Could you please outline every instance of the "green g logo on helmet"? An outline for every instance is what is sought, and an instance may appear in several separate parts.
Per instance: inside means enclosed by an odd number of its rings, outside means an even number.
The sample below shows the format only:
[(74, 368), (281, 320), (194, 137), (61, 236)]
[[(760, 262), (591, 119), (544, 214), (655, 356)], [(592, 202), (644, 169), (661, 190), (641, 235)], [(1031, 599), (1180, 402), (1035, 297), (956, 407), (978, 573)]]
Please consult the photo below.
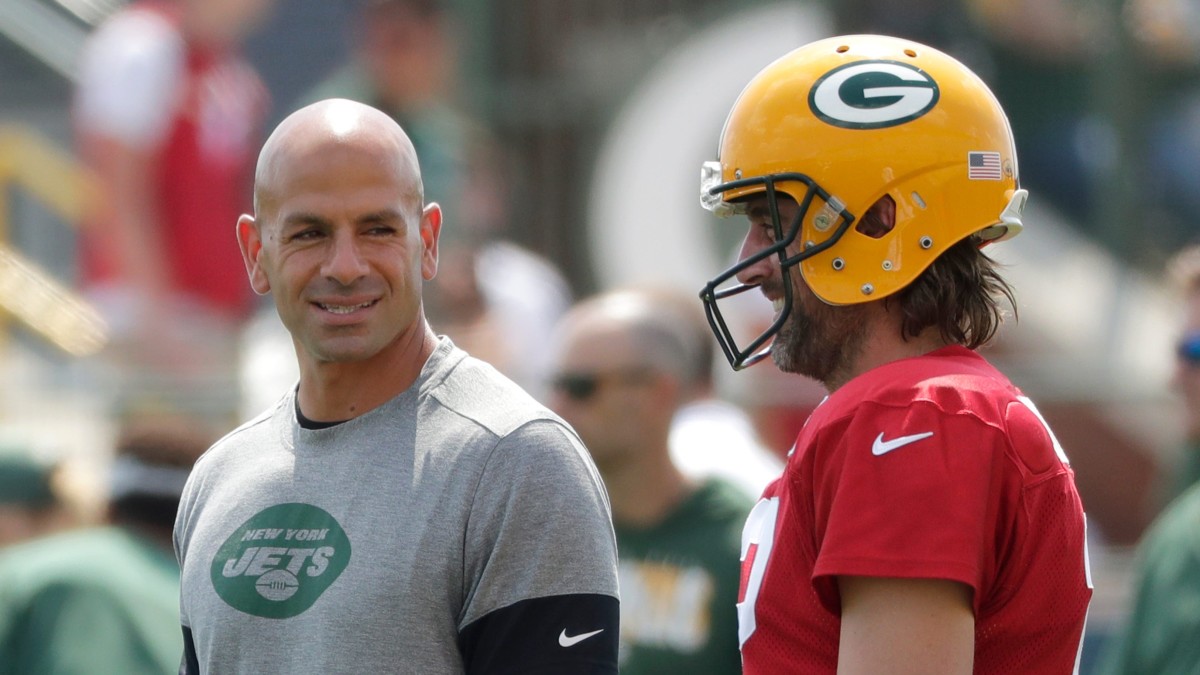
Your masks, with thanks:
[(329, 513), (315, 506), (301, 503), (286, 503), (269, 507), (249, 519), (223, 543), (212, 562), (211, 577), (216, 592), (227, 604), (243, 612), (260, 617), (281, 619), (295, 616), (309, 609), (340, 575), (349, 562), (351, 549), (347, 534)]
[(887, 60), (873, 60), (856, 62), (839, 67), (827, 73), (816, 82), (809, 95), (809, 105), (815, 115), (828, 124), (849, 129), (874, 129), (895, 126), (918, 118), (929, 112), (937, 103), (941, 93), (937, 84), (928, 74), (911, 64)]

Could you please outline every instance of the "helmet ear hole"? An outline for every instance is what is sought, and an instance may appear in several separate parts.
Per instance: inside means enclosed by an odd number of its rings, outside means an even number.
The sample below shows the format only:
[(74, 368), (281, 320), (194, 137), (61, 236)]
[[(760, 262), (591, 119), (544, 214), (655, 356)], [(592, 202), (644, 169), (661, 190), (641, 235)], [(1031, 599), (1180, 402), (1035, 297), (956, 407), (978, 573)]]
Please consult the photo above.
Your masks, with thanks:
[(878, 239), (891, 232), (895, 224), (895, 212), (896, 208), (894, 199), (889, 195), (884, 195), (872, 205), (855, 226), (856, 231), (874, 239)]

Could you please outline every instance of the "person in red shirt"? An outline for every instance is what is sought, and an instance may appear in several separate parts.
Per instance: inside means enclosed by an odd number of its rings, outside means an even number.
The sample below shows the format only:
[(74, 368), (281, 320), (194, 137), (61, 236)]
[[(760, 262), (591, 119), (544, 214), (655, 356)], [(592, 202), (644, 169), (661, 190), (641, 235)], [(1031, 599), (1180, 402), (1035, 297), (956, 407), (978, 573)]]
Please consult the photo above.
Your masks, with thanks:
[[(770, 356), (780, 369), (818, 379), (830, 391), (799, 433), (782, 476), (766, 488), (743, 531), (739, 634), (746, 675), (794, 673), (1024, 673), (1070, 673), (1076, 668), (1091, 591), (1084, 513), (1067, 457), (1032, 401), (976, 352), (997, 330), (1014, 295), (983, 247), (1020, 233), (1027, 192), (1019, 187), (1013, 139), (1005, 114), (983, 81), (958, 61), (921, 43), (860, 34), (817, 41), (786, 54), (756, 75), (737, 99), (722, 131), (718, 159), (702, 168), (702, 204), (719, 215), (744, 214), (750, 222), (738, 262), (708, 283), (700, 294), (724, 354), (736, 371)], [(757, 288), (777, 309), (771, 328), (747, 341), (721, 313), (726, 299)]]
[[(97, 28), (82, 49), (72, 114), (80, 157), (96, 178), (100, 199), (82, 228), (80, 240), (80, 285), (109, 322), (115, 340), (137, 363), (157, 366), (195, 359), (214, 342), (235, 340), (234, 329), (256, 305), (247, 287), (233, 226), (240, 215), (251, 210), (251, 177), (262, 125), (268, 108), (268, 92), (249, 63), (239, 53), (240, 43), (267, 13), (272, 0), (142, 0), (118, 11)], [(203, 365), (233, 360), (222, 354)]]

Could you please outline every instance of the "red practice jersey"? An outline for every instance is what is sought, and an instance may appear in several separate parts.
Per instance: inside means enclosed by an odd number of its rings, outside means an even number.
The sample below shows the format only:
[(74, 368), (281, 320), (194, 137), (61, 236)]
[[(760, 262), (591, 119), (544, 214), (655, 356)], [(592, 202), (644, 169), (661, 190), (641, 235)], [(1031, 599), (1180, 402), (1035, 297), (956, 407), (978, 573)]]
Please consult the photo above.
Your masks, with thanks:
[[(199, 44), (184, 37), (178, 24), (178, 9), (169, 4), (145, 0), (131, 5), (106, 22), (91, 39), (81, 58), (81, 83), (74, 113), (83, 155), (93, 157), (106, 150), (95, 138), (114, 138), (147, 154), (151, 165), (150, 185), (143, 186), (156, 214), (172, 291), (181, 293), (230, 318), (243, 318), (255, 306), (234, 230), (240, 214), (252, 212), (251, 190), (260, 129), (270, 100), (258, 75), (239, 53), (224, 46)], [(81, 267), (85, 285), (94, 286), (122, 282), (120, 239), (113, 236), (111, 223), (97, 217), (83, 231)]]
[(975, 623), (975, 674), (1071, 674), (1077, 662), (1091, 590), (1083, 510), (1065, 454), (1031, 401), (979, 355), (963, 347), (948, 347), (923, 356), (894, 362), (857, 377), (828, 397), (814, 412), (799, 435), (783, 476), (769, 486), (748, 519), (743, 535), (739, 627), (745, 675), (836, 672), (840, 629), (839, 575), (955, 580), (972, 588)]

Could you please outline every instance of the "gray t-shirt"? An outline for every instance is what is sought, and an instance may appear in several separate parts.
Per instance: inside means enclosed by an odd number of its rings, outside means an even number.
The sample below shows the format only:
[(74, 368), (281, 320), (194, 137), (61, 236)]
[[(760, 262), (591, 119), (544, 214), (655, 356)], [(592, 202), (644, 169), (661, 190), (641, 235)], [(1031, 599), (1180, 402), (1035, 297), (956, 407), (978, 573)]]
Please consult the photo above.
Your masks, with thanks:
[(312, 430), (297, 425), (294, 393), (214, 445), (197, 463), (183, 497), (174, 533), (182, 571), (181, 620), (191, 631), (198, 660), (204, 673), (460, 673), (464, 668), (457, 642), (463, 629), (490, 613), (530, 599), (583, 594), (617, 597), (616, 549), (606, 493), (590, 457), (572, 429), (502, 375), (442, 339), (414, 385), (383, 406), (334, 427)]

